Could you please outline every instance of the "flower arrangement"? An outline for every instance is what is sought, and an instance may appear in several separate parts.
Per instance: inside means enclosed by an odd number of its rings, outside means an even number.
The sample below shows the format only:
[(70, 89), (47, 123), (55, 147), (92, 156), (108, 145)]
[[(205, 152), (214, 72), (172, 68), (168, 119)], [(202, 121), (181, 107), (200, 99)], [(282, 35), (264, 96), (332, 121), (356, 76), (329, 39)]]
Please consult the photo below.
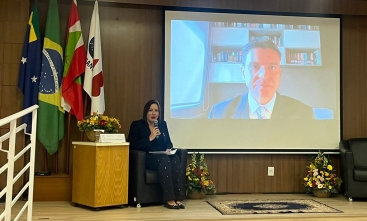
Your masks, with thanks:
[(210, 174), (209, 174), (207, 165), (205, 161), (204, 154), (199, 154), (193, 153), (192, 156), (192, 162), (187, 166), (186, 171), (187, 182), (186, 183), (186, 194), (189, 195), (193, 192), (195, 191), (200, 192), (206, 195), (207, 194), (211, 195), (216, 193), (216, 189), (214, 184), (212, 180), (210, 180)]
[(87, 116), (82, 120), (77, 122), (77, 125), (79, 129), (79, 131), (91, 131), (89, 130), (100, 129), (105, 131), (103, 132), (112, 133), (118, 133), (118, 129), (122, 127), (121, 126), (119, 120), (115, 118), (106, 116), (101, 114), (98, 114), (95, 112), (89, 116)]
[(307, 165), (308, 170), (308, 174), (304, 179), (304, 186), (306, 187), (307, 193), (311, 193), (317, 190), (322, 190), (326, 192), (334, 193), (338, 193), (338, 188), (339, 190), (342, 180), (336, 176), (335, 172), (331, 164), (331, 160), (327, 157), (320, 151), (319, 151), (316, 157), (312, 158), (308, 167)]

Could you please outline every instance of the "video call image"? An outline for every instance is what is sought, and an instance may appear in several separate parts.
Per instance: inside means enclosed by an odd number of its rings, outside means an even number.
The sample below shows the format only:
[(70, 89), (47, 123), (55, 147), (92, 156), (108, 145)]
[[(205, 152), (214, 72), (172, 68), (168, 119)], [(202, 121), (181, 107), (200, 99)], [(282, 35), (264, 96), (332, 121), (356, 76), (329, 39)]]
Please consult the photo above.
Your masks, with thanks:
[[(246, 140), (246, 145), (241, 142), (225, 145), (220, 144), (217, 148), (245, 149), (255, 147), (255, 148), (316, 149), (321, 147), (325, 149), (335, 149), (340, 135), (340, 22), (338, 18), (235, 14), (199, 12), (166, 11), (165, 26), (165, 95), (164, 116), (166, 121), (171, 121), (180, 133), (194, 133), (203, 130), (219, 136), (218, 127), (229, 131), (239, 128), (225, 136), (235, 139)], [(271, 145), (264, 141), (248, 142), (248, 137), (258, 136), (263, 129), (279, 131), (300, 140), (289, 142), (289, 144), (279, 144)], [(275, 131), (265, 137), (270, 140), (281, 140)], [(310, 141), (309, 136), (313, 136), (319, 141), (326, 136), (332, 139), (322, 142)], [(302, 135), (296, 134), (293, 129), (302, 130)], [(200, 148), (213, 148), (203, 144)], [(214, 140), (208, 135), (205, 139)]]

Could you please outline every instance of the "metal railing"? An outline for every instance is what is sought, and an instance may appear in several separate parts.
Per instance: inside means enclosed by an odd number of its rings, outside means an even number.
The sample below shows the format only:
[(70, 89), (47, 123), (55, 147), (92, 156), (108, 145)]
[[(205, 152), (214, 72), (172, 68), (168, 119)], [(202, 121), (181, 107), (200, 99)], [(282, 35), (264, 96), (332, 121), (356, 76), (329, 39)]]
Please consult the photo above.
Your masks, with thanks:
[[(6, 195), (5, 202), (5, 209), (0, 215), (0, 221), (11, 221), (12, 213), (12, 208), (28, 188), (28, 196), (26, 201), (13, 220), (16, 221), (22, 216), (23, 212), (27, 209), (27, 221), (32, 221), (33, 201), (34, 173), (36, 139), (37, 113), (38, 105), (35, 105), (0, 120), (0, 127), (4, 125), (10, 124), (9, 132), (0, 137), (0, 151), (6, 153), (7, 157), (7, 161), (0, 169), (0, 175), (6, 171), (7, 173), (7, 182), (5, 188), (0, 191), (0, 198)], [(16, 144), (16, 134), (21, 131), (30, 136), (30, 143), (21, 149), (17, 154), (15, 150)], [(25, 154), (29, 149), (30, 151), (29, 162), (19, 171), (14, 178), (14, 165), (15, 161)], [(20, 191), (13, 197), (13, 189), (14, 183), (28, 170), (29, 172), (29, 178)], [(23, 124), (17, 127), (17, 120), (30, 113), (32, 113), (32, 124), (31, 133), (26, 133), (26, 124)], [(9, 147), (6, 149), (3, 148), (3, 142), (9, 139)]]

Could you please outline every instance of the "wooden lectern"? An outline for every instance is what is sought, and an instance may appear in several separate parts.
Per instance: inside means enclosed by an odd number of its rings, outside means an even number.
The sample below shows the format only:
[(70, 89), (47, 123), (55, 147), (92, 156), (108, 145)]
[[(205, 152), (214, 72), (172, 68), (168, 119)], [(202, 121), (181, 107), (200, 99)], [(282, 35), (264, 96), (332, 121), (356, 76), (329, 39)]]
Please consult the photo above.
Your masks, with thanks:
[(97, 210), (101, 207), (109, 206), (122, 205), (128, 204), (128, 188), (129, 154), (129, 143), (106, 143), (84, 142), (72, 142), (73, 150), (72, 202), (76, 205), (80, 204), (96, 208)]

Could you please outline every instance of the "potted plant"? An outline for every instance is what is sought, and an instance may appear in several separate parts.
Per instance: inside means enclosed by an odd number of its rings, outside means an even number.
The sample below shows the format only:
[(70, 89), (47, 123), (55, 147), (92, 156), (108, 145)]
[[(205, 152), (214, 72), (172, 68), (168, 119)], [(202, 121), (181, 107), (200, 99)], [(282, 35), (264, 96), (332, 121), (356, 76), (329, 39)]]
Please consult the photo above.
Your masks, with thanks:
[(97, 114), (95, 111), (91, 115), (87, 116), (82, 120), (77, 122), (77, 125), (80, 131), (86, 132), (86, 134), (89, 140), (94, 141), (95, 141), (95, 135), (94, 130), (102, 130), (106, 133), (118, 133), (118, 129), (121, 128), (120, 122), (117, 118), (109, 117), (105, 115), (101, 114)]
[(200, 199), (205, 197), (205, 195), (211, 195), (216, 193), (216, 189), (214, 184), (210, 177), (206, 161), (205, 162), (204, 154), (200, 154), (192, 153), (192, 162), (187, 166), (186, 171), (187, 182), (186, 183), (186, 194), (189, 198), (194, 199)]
[(311, 158), (309, 166), (307, 166), (308, 170), (307, 176), (304, 179), (304, 186), (306, 187), (307, 193), (314, 193), (315, 196), (322, 197), (328, 197), (332, 194), (337, 194), (339, 189), (342, 182), (340, 178), (336, 176), (335, 170), (333, 170), (333, 166), (331, 164), (331, 160), (322, 153), (324, 152), (319, 151), (316, 157)]

